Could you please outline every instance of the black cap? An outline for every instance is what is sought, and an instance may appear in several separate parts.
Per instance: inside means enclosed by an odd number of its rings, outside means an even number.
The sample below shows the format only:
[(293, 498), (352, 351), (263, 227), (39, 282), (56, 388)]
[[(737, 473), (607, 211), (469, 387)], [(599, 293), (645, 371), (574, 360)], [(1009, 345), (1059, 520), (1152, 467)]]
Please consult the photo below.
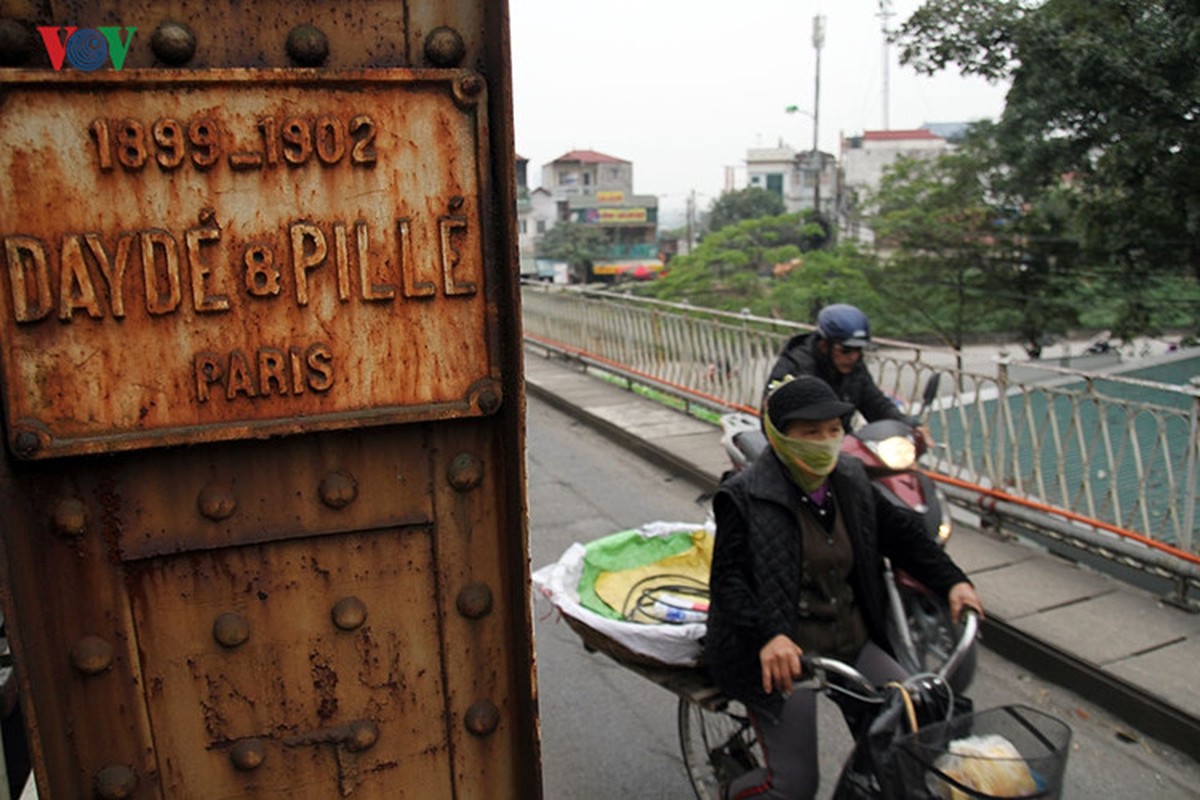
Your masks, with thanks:
[(854, 409), (853, 404), (840, 400), (830, 386), (823, 379), (813, 376), (805, 375), (793, 379), (783, 384), (773, 391), (767, 400), (767, 411), (771, 421), (775, 428), (782, 432), (787, 423), (795, 420), (818, 421), (842, 417)]

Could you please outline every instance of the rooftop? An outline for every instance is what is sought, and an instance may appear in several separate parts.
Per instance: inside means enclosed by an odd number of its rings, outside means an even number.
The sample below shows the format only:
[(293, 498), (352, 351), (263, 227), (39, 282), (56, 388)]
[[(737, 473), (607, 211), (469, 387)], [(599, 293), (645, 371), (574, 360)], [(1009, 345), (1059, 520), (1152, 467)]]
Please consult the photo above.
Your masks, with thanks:
[(550, 163), (569, 162), (594, 163), (631, 163), (625, 160), (594, 151), (588, 150), (573, 150), (559, 157)]
[(941, 137), (926, 129), (911, 129), (909, 130), (874, 130), (864, 131), (862, 138), (867, 141), (925, 140), (941, 139)]

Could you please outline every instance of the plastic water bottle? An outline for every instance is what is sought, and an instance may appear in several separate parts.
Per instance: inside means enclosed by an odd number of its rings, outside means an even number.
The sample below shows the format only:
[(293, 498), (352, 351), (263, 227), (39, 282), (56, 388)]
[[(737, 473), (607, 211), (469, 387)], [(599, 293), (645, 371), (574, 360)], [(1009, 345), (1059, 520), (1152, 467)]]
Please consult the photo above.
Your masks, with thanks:
[(656, 600), (653, 606), (655, 618), (674, 624), (680, 624), (694, 622), (705, 622), (708, 614), (702, 610), (687, 609), (669, 605), (661, 600)]

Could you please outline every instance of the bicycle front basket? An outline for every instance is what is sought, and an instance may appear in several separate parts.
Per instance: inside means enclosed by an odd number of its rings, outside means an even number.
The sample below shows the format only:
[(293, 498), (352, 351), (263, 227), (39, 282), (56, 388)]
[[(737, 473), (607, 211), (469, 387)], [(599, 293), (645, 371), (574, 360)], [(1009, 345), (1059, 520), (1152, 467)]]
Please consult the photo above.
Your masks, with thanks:
[(1058, 798), (1061, 791), (1071, 738), (1071, 729), (1059, 719), (1027, 706), (1010, 705), (966, 715), (923, 728), (896, 740), (897, 766), (901, 780), (906, 786), (927, 788), (931, 797), (943, 800), (966, 800), (970, 798)]

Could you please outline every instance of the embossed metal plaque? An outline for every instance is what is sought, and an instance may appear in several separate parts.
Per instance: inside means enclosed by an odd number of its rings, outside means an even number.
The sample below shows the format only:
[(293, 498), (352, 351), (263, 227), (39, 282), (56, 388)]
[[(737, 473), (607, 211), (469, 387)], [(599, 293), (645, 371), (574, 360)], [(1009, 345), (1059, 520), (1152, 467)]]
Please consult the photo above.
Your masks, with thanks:
[(327, 73), (224, 69), (198, 74), (130, 71), (65, 82), (38, 72), (7, 74), (0, 103), (0, 298), (0, 370), (10, 449), (22, 459), (492, 413), (499, 404), (494, 304), (488, 301), (487, 162), (484, 80), (464, 70), (368, 70)]

